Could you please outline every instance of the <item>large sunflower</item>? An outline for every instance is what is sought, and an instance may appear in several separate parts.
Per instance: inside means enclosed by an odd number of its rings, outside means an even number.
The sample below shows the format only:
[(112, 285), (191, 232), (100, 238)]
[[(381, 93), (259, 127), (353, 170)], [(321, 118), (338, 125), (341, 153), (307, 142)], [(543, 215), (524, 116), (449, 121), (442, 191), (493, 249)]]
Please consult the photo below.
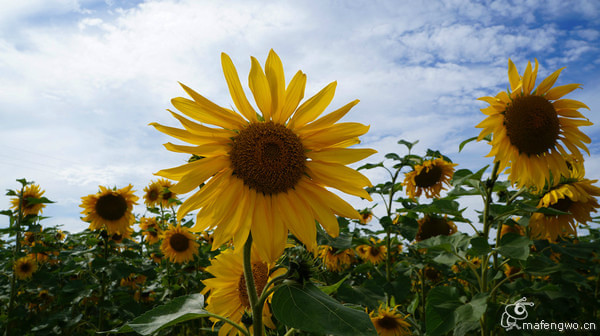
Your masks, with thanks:
[(25, 280), (31, 278), (33, 274), (37, 271), (38, 266), (36, 262), (32, 259), (28, 257), (22, 257), (17, 259), (14, 265), (14, 269), (16, 277), (21, 280)]
[(131, 184), (119, 190), (113, 190), (99, 185), (100, 192), (83, 197), (81, 207), (85, 209), (80, 213), (85, 214), (84, 221), (90, 222), (89, 230), (97, 230), (106, 227), (109, 235), (116, 234), (126, 234), (128, 230), (135, 220), (134, 216), (132, 212), (134, 204), (137, 204), (138, 197), (134, 195), (133, 187)]
[(440, 235), (444, 235), (448, 236), (453, 234), (457, 232), (457, 228), (456, 225), (445, 217), (441, 217), (427, 214), (422, 219), (418, 220), (419, 227), (416, 236), (416, 241), (420, 241), (436, 236)]
[(538, 205), (538, 208), (553, 208), (565, 212), (569, 212), (569, 214), (557, 215), (548, 215), (541, 213), (535, 213), (530, 217), (529, 224), (531, 231), (531, 236), (535, 238), (546, 239), (550, 241), (555, 241), (560, 237), (565, 237), (571, 235), (576, 236), (577, 223), (585, 224), (592, 219), (590, 214), (600, 207), (596, 197), (600, 196), (600, 188), (593, 185), (597, 180), (580, 179), (574, 182), (567, 181), (553, 188), (544, 194)]
[(538, 68), (537, 59), (533, 70), (529, 61), (523, 76), (520, 76), (513, 62), (509, 58), (508, 67), (508, 74), (510, 85), (510, 92), (499, 92), (495, 97), (483, 97), (478, 99), (488, 102), (490, 106), (481, 110), (488, 117), (475, 127), (483, 128), (477, 140), (481, 140), (486, 136), (492, 133), (492, 148), (488, 156), (495, 156), (495, 161), (499, 162), (499, 172), (508, 167), (509, 180), (520, 188), (530, 186), (541, 190), (550, 177), (568, 176), (568, 167), (561, 155), (568, 155), (568, 151), (578, 159), (582, 159), (581, 148), (590, 154), (585, 144), (592, 140), (579, 130), (578, 126), (588, 126), (593, 124), (577, 110), (581, 108), (588, 108), (584, 103), (574, 100), (560, 98), (581, 86), (580, 84), (568, 84), (552, 88), (563, 68), (556, 71), (543, 80), (534, 91)]
[[(37, 215), (43, 211), (42, 209), (47, 205), (40, 203), (30, 202), (29, 198), (30, 199), (40, 199), (45, 192), (44, 190), (41, 190), (39, 185), (34, 184), (26, 185), (23, 191), (21, 209), (24, 216), (31, 215)], [(16, 210), (19, 208), (20, 198), (21, 197), (11, 198), (11, 208)], [(20, 194), (20, 191), (17, 193)]]
[(391, 308), (381, 305), (377, 310), (370, 313), (370, 318), (379, 336), (400, 336), (411, 335), (410, 324), (406, 321), (407, 315), (404, 315), (396, 311), (396, 307)]
[(437, 158), (425, 161), (420, 165), (416, 165), (412, 171), (405, 174), (405, 179), (403, 184), (406, 188), (406, 192), (410, 198), (414, 199), (420, 196), (424, 191), (427, 198), (439, 198), (441, 190), (446, 189), (444, 185), (448, 185), (453, 175), (456, 164), (448, 162), (441, 158)]
[(198, 254), (198, 243), (196, 242), (196, 238), (193, 233), (191, 233), (187, 227), (177, 225), (165, 230), (162, 237), (163, 241), (160, 247), (163, 254), (173, 262), (177, 263), (181, 263), (193, 260), (194, 255)]
[[(223, 53), (221, 57), (224, 74), (237, 112), (219, 106), (182, 84), (183, 88), (193, 100), (180, 97), (172, 99), (173, 106), (197, 123), (170, 111), (185, 129), (174, 128), (152, 123), (159, 131), (194, 145), (185, 146), (168, 143), (164, 146), (172, 151), (196, 155), (203, 158), (174, 168), (162, 170), (155, 174), (180, 182), (169, 189), (180, 194), (187, 193), (206, 183), (202, 188), (184, 202), (178, 210), (178, 221), (190, 211), (198, 209), (195, 232), (214, 227), (214, 249), (233, 238), (235, 246), (242, 246), (251, 232), (261, 258), (272, 261), (278, 258), (285, 246), (288, 230), (305, 244), (312, 251), (316, 250), (316, 233), (315, 218), (333, 238), (338, 235), (339, 229), (335, 214), (359, 220), (360, 216), (353, 207), (325, 187), (332, 187), (346, 193), (372, 200), (363, 187), (372, 185), (366, 177), (345, 165), (361, 160), (376, 152), (371, 149), (346, 148), (360, 142), (358, 137), (366, 133), (370, 127), (357, 123), (337, 123), (359, 100), (354, 101), (320, 118), (334, 96), (336, 82), (331, 83), (314, 96), (302, 103), (307, 76), (299, 70), (286, 87), (282, 62), (272, 49), (267, 59), (264, 70), (253, 56), (249, 78), (249, 86), (261, 114), (250, 104), (241, 85), (237, 72), (229, 56)], [(197, 122), (218, 126), (213, 129)]]
[[(205, 287), (203, 293), (211, 292), (206, 301), (206, 310), (229, 319), (240, 324), (244, 313), (252, 313), (249, 301), (243, 269), (243, 253), (234, 251), (229, 249), (215, 257), (206, 271), (212, 274), (215, 278), (203, 280)], [(285, 269), (280, 269), (270, 274), (273, 264), (261, 261), (254, 248), (251, 258), (252, 264), (252, 270), (255, 286), (259, 297), (270, 279), (285, 273)], [(267, 300), (263, 309), (263, 322), (268, 327), (274, 329), (275, 327), (271, 319), (271, 315)], [(219, 330), (219, 336), (239, 334), (238, 330), (229, 324), (223, 324)], [(211, 318), (214, 323), (218, 322), (219, 320)], [(254, 328), (249, 328), (252, 334)]]

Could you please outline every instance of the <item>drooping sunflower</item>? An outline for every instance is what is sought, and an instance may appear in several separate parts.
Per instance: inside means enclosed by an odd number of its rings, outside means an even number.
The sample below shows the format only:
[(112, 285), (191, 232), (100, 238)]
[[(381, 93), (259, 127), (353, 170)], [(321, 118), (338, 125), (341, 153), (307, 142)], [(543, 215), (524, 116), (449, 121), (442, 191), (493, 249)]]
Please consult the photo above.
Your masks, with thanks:
[(440, 217), (428, 214), (418, 221), (419, 226), (415, 240), (420, 241), (436, 236), (440, 235), (444, 235), (448, 236), (453, 234), (458, 231), (456, 225), (445, 217)]
[(403, 184), (409, 197), (413, 199), (420, 197), (424, 191), (426, 198), (439, 198), (441, 190), (446, 189), (454, 173), (454, 167), (458, 165), (439, 158), (435, 159), (427, 160), (420, 165), (415, 165), (413, 171), (405, 174), (405, 178)]
[[(210, 292), (206, 301), (206, 310), (219, 315), (226, 317), (239, 324), (245, 312), (250, 313), (252, 312), (247, 291), (243, 268), (243, 253), (229, 249), (214, 258), (210, 266), (206, 268), (206, 272), (212, 274), (214, 278), (203, 280), (205, 287), (203, 294)], [(256, 249), (253, 249), (251, 254), (252, 270), (255, 285), (258, 295), (260, 296), (268, 282), (275, 277), (285, 273), (285, 269), (279, 269), (271, 273), (271, 270), (274, 264), (263, 262), (259, 257)], [(263, 323), (268, 327), (274, 329), (275, 327), (271, 319), (271, 314), (268, 306), (269, 298), (263, 309)], [(219, 330), (219, 336), (234, 335), (239, 334), (238, 330), (233, 327), (229, 324), (223, 324)], [(211, 318), (211, 319), (216, 324), (219, 320)], [(254, 329), (250, 328), (250, 333)]]
[(116, 233), (125, 234), (133, 223), (135, 219), (132, 212), (134, 204), (137, 204), (138, 197), (134, 195), (133, 187), (131, 184), (126, 187), (116, 190), (112, 190), (103, 186), (99, 186), (100, 192), (83, 197), (80, 207), (85, 209), (80, 213), (84, 214), (83, 221), (90, 222), (89, 229), (94, 230), (102, 229), (105, 227), (109, 235)]
[(327, 245), (319, 246), (319, 256), (325, 266), (329, 271), (338, 272), (343, 270), (347, 268), (351, 265), (354, 260), (354, 251), (351, 249), (340, 250), (331, 246)]
[[(339, 234), (339, 228), (335, 215), (356, 219), (361, 217), (354, 208), (325, 187), (332, 187), (346, 193), (372, 200), (363, 187), (372, 185), (366, 177), (345, 165), (361, 160), (376, 152), (371, 149), (347, 148), (360, 142), (358, 137), (366, 133), (370, 127), (357, 123), (337, 123), (359, 100), (354, 101), (320, 118), (334, 96), (336, 82), (331, 83), (315, 95), (301, 104), (304, 94), (306, 75), (299, 70), (286, 87), (283, 66), (277, 54), (271, 50), (267, 58), (264, 70), (253, 56), (249, 78), (249, 86), (261, 114), (250, 104), (241, 85), (237, 72), (229, 56), (223, 53), (221, 59), (225, 78), (237, 111), (218, 106), (183, 84), (183, 88), (193, 100), (180, 97), (171, 100), (175, 108), (196, 122), (170, 111), (185, 129), (180, 129), (151, 123), (157, 130), (194, 145), (185, 146), (168, 143), (164, 145), (168, 150), (200, 156), (204, 158), (174, 168), (162, 170), (156, 174), (179, 182), (170, 190), (182, 195), (206, 184), (182, 204), (178, 211), (178, 220), (191, 211), (199, 209), (194, 232), (214, 228), (214, 249), (233, 239), (235, 246), (242, 246), (251, 232), (261, 258), (274, 262), (283, 251), (289, 231), (299, 239), (312, 251), (317, 250), (315, 218), (333, 238)], [(216, 126), (208, 127), (197, 122)]]
[(530, 232), (532, 237), (551, 241), (555, 241), (560, 237), (577, 236), (576, 228), (578, 223), (584, 224), (592, 220), (591, 213), (595, 212), (600, 206), (596, 197), (600, 196), (600, 188), (593, 185), (597, 180), (582, 179), (577, 181), (569, 181), (560, 184), (554, 187), (544, 194), (537, 207), (540, 208), (551, 208), (570, 213), (559, 215), (549, 215), (541, 213), (533, 213), (529, 221)]
[(177, 263), (181, 263), (193, 260), (194, 255), (198, 254), (198, 243), (196, 242), (196, 238), (193, 233), (190, 232), (188, 228), (180, 225), (172, 226), (163, 233), (162, 237), (163, 241), (160, 248), (165, 257), (166, 257), (171, 261)]
[(144, 193), (144, 202), (146, 206), (151, 208), (156, 207), (160, 204), (161, 200), (160, 194), (162, 190), (162, 188), (159, 184), (159, 183), (155, 181), (151, 181), (151, 183), (143, 189)]
[(17, 259), (14, 265), (14, 269), (16, 277), (21, 280), (25, 280), (31, 278), (33, 274), (37, 271), (38, 266), (36, 262), (32, 259), (28, 257), (22, 257)]
[[(44, 203), (40, 203), (30, 202), (29, 199), (40, 199), (46, 191), (41, 190), (40, 186), (36, 184), (31, 184), (26, 186), (23, 190), (23, 194), (21, 208), (24, 216), (31, 215), (37, 215), (43, 212), (43, 208), (46, 206)], [(17, 197), (11, 199), (11, 208), (16, 210), (19, 208), (20, 198), (20, 191), (17, 192)]]
[(480, 141), (487, 135), (492, 134), (491, 144), (492, 148), (488, 156), (495, 156), (495, 161), (499, 163), (499, 173), (508, 168), (508, 180), (520, 187), (534, 187), (541, 191), (545, 184), (550, 181), (550, 176), (558, 177), (568, 175), (568, 168), (562, 156), (573, 155), (578, 159), (583, 160), (580, 148), (589, 153), (585, 143), (590, 143), (591, 139), (579, 130), (578, 126), (588, 126), (593, 124), (577, 110), (581, 108), (588, 108), (584, 103), (574, 100), (561, 98), (575, 89), (580, 88), (581, 84), (570, 84), (554, 87), (553, 86), (563, 68), (556, 71), (543, 80), (534, 91), (538, 68), (537, 59), (533, 71), (530, 61), (521, 77), (510, 58), (508, 64), (508, 74), (510, 85), (510, 92), (500, 92), (494, 97), (478, 98), (490, 104), (487, 108), (480, 110), (488, 117), (475, 127), (483, 129), (478, 137)]
[(406, 319), (409, 315), (404, 315), (397, 311), (397, 306), (392, 308), (381, 305), (377, 310), (370, 313), (369, 316), (379, 336), (400, 336), (411, 335), (410, 324)]
[(147, 243), (151, 245), (156, 243), (160, 241), (160, 236), (162, 235), (162, 231), (155, 217), (147, 218), (143, 216), (140, 220), (140, 228), (145, 239)]

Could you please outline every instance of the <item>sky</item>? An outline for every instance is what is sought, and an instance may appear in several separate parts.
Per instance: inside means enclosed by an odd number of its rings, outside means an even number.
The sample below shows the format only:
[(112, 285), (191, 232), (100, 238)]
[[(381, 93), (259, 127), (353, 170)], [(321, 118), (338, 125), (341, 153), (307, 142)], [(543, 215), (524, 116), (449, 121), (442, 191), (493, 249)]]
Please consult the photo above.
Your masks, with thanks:
[[(80, 220), (81, 197), (97, 192), (99, 185), (122, 188), (132, 183), (142, 205), (143, 188), (149, 184), (158, 170), (183, 164), (188, 156), (167, 151), (161, 144), (174, 140), (147, 125), (152, 121), (171, 126), (179, 126), (166, 109), (172, 109), (171, 98), (186, 95), (177, 82), (185, 84), (223, 107), (233, 106), (221, 69), (220, 56), (223, 51), (232, 58), (248, 95), (247, 77), (252, 55), (263, 64), (271, 48), (281, 57), (288, 81), (298, 69), (307, 74), (306, 98), (311, 96), (332, 81), (337, 81), (336, 95), (326, 113), (359, 98), (360, 102), (343, 120), (371, 125), (358, 147), (375, 148), (379, 153), (358, 164), (381, 161), (387, 152), (407, 153), (397, 140), (417, 141), (412, 153), (423, 154), (429, 148), (443, 152), (462, 168), (477, 170), (493, 161), (485, 157), (491, 148), (484, 142), (471, 142), (459, 154), (458, 144), (479, 133), (475, 126), (485, 118), (480, 109), (488, 105), (476, 99), (508, 88), (507, 63), (510, 57), (522, 74), (528, 61), (539, 60), (538, 82), (557, 69), (566, 66), (556, 84), (582, 83), (584, 88), (565, 97), (580, 100), (591, 108), (582, 111), (595, 125), (581, 128), (592, 140), (585, 168), (589, 179), (600, 179), (600, 4), (597, 0), (501, 1), (450, 0), (446, 1), (232, 1), (0, 0), (0, 191), (19, 188), (18, 178), (36, 181), (45, 191), (45, 196), (56, 202), (45, 207), (43, 226), (61, 225), (64, 230), (77, 233), (88, 226)], [(384, 169), (364, 171), (374, 184), (387, 180)], [(460, 202), (468, 207), (468, 216), (481, 207), (481, 200), (470, 198)], [(374, 204), (351, 196), (343, 197), (360, 209)], [(0, 198), (0, 210), (10, 208), (9, 197)], [(8, 227), (8, 216), (0, 217), (0, 227)], [(141, 204), (134, 212), (144, 214)]]

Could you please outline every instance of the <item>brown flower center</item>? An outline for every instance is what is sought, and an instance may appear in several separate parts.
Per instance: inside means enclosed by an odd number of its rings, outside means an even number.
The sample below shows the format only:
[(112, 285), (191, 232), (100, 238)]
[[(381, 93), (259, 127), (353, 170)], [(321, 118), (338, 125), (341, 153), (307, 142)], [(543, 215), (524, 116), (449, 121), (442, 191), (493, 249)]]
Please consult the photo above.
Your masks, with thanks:
[(151, 189), (147, 194), (147, 199), (150, 201), (156, 201), (158, 199), (159, 195), (159, 191), (155, 189)]
[(532, 95), (515, 98), (512, 103), (508, 106), (505, 112), (505, 117), (504, 124), (506, 128), (507, 135), (512, 145), (516, 147), (520, 153), (524, 153), (528, 155), (535, 155), (543, 153), (554, 147), (558, 138), (560, 129), (559, 120), (554, 106), (544, 97)]
[(380, 253), (380, 249), (378, 247), (374, 246), (372, 248), (371, 246), (370, 252), (371, 256), (375, 257), (379, 255)]
[(417, 187), (425, 188), (433, 186), (440, 182), (442, 175), (442, 170), (440, 166), (435, 165), (428, 168), (430, 169), (425, 168), (421, 170), (419, 174), (415, 176), (414, 180)]
[(558, 202), (549, 206), (549, 207), (560, 211), (567, 212), (568, 212), (570, 208), (574, 203), (570, 198), (566, 197), (561, 199), (560, 199), (557, 201)]
[(32, 266), (30, 262), (24, 262), (19, 265), (19, 269), (21, 273), (28, 273), (32, 270)]
[(305, 172), (305, 163), (306, 159), (303, 146), (297, 135), (283, 125), (270, 122), (259, 122), (251, 124), (240, 132), (238, 136), (234, 138), (230, 157), (235, 174), (249, 187), (265, 194), (275, 194), (286, 191), (294, 187)]
[(127, 203), (125, 199), (122, 195), (118, 194), (107, 194), (100, 197), (97, 201), (95, 207), (96, 213), (101, 217), (106, 220), (117, 220), (123, 217), (127, 210)]
[(378, 325), (383, 329), (386, 330), (394, 330), (400, 326), (399, 321), (398, 323), (397, 319), (392, 316), (386, 315), (384, 315), (384, 316), (377, 320)]
[[(261, 263), (257, 262), (252, 264), (252, 271), (255, 285), (257, 293), (259, 297), (268, 281), (268, 268), (266, 263)], [(242, 273), (238, 282), (238, 287), (239, 297), (241, 302), (243, 306), (247, 308), (251, 308), (248, 296), (245, 278), (243, 273)]]
[(171, 192), (167, 190), (168, 191), (165, 191), (162, 195), (162, 199), (166, 201), (168, 201), (171, 197), (172, 199), (172, 192)]
[(426, 216), (422, 221), (419, 227), (417, 235), (417, 240), (419, 241), (427, 239), (435, 236), (442, 235), (450, 235), (452, 229), (446, 219), (434, 217)]
[(175, 233), (170, 237), (169, 242), (171, 248), (177, 252), (182, 252), (186, 251), (189, 247), (190, 243), (188, 237), (183, 234), (179, 233)]

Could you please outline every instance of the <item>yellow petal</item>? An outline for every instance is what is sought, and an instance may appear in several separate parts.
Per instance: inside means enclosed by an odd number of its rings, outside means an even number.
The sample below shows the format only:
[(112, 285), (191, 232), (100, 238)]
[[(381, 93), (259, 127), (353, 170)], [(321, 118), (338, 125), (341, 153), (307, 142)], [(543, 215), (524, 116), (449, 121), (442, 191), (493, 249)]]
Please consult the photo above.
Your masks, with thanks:
[(185, 130), (161, 125), (157, 123), (150, 123), (149, 125), (153, 126), (159, 131), (166, 134), (183, 141), (193, 144), (197, 145), (201, 145), (206, 143), (210, 141), (214, 141), (214, 139), (201, 136), (197, 135)]
[(286, 122), (296, 109), (298, 105), (303, 98), (305, 89), (306, 81), (306, 75), (299, 71), (298, 71), (289, 83), (287, 88), (285, 92), (285, 99), (280, 115), (275, 117), (279, 118), (273, 120), (276, 122), (282, 124)]
[(272, 98), (271, 106), (272, 116), (279, 116), (285, 100), (285, 79), (283, 65), (278, 55), (271, 49), (267, 58), (265, 65), (265, 71), (267, 79), (268, 80), (271, 93), (271, 100)]
[(192, 171), (201, 165), (200, 160), (189, 163), (184, 164), (173, 168), (163, 169), (154, 174), (157, 175), (168, 178), (168, 179), (177, 180), (181, 179), (184, 175)]
[(248, 101), (241, 85), (238, 74), (232, 61), (228, 55), (222, 52), (221, 57), (222, 67), (229, 90), (234, 103), (241, 114), (249, 121), (258, 121), (255, 111)]
[(277, 194), (277, 202), (279, 205), (282, 212), (289, 215), (284, 217), (284, 220), (291, 233), (306, 245), (307, 249), (312, 252), (316, 249), (316, 224), (305, 204), (301, 199), (296, 196), (296, 192), (292, 189), (288, 190), (290, 191)]
[(555, 109), (572, 109), (585, 108), (589, 110), (589, 107), (585, 104), (579, 101), (570, 99), (559, 99), (561, 100), (557, 100), (552, 103)]
[(377, 151), (372, 149), (344, 148), (324, 148), (326, 149), (317, 150), (306, 153), (307, 157), (317, 161), (321, 161), (337, 163), (346, 165), (347, 164), (353, 163), (364, 159), (371, 155), (376, 153)]
[(569, 84), (565, 85), (559, 86), (553, 88), (549, 90), (548, 91), (544, 97), (548, 100), (555, 100), (559, 99), (565, 95), (569, 93), (578, 88), (581, 88), (581, 84)]
[(308, 124), (303, 127), (298, 129), (298, 133), (301, 134), (310, 132), (333, 125), (335, 123), (339, 120), (350, 111), (351, 108), (358, 104), (359, 100), (357, 99), (330, 113), (318, 119), (313, 122)]
[(200, 122), (218, 126), (229, 129), (236, 129), (246, 122), (240, 116), (221, 107), (211, 102), (193, 91), (182, 84), (180, 84), (194, 100), (194, 101), (181, 97), (177, 97), (171, 100), (171, 103), (180, 111), (189, 117), (194, 119)]
[(339, 225), (335, 216), (331, 210), (327, 205), (320, 202), (318, 200), (312, 193), (312, 192), (305, 188), (305, 183), (298, 183), (296, 187), (298, 194), (312, 210), (312, 212), (319, 223), (320, 223), (330, 236), (335, 237), (339, 236)]
[(188, 146), (172, 144), (170, 142), (163, 145), (168, 150), (175, 152), (186, 153), (193, 154), (206, 157), (226, 155), (230, 147), (226, 145), (217, 143), (213, 143), (200, 145), (196, 146)]
[(298, 108), (290, 120), (288, 127), (292, 129), (300, 127), (307, 123), (316, 119), (326, 108), (331, 102), (334, 96), (337, 83), (334, 81), (328, 85), (315, 95), (302, 104)]
[(184, 194), (200, 186), (207, 179), (230, 165), (230, 159), (226, 156), (218, 156), (214, 157), (207, 157), (193, 162), (198, 162), (194, 169), (183, 175), (177, 184), (170, 188), (173, 192), (180, 194)]
[(326, 128), (311, 133), (299, 135), (304, 146), (309, 149), (317, 148), (330, 147), (347, 140), (352, 139), (364, 134), (369, 130), (369, 126), (358, 123), (349, 122), (347, 123), (338, 123)]
[(237, 134), (236, 133), (227, 129), (221, 129), (211, 128), (191, 121), (178, 114), (171, 111), (172, 110), (167, 109), (172, 115), (175, 118), (180, 122), (185, 129), (194, 134), (211, 139), (211, 138), (215, 141), (219, 141), (225, 139), (229, 139)]
[(272, 104), (270, 87), (266, 77), (260, 64), (256, 58), (251, 57), (251, 68), (249, 76), (249, 86), (254, 96), (256, 103), (263, 114), (263, 116), (266, 121), (271, 120), (271, 102)]
[[(532, 69), (531, 62), (528, 61), (528, 63), (523, 75), (522, 81), (523, 89), (523, 93), (528, 95), (533, 87), (534, 86), (530, 86), (532, 77)], [(536, 67), (537, 65), (537, 60), (536, 62)]]
[(517, 69), (513, 62), (512, 62), (509, 57), (508, 64), (508, 75), (511, 88), (511, 91), (515, 91), (519, 84), (521, 79)]
[(255, 206), (253, 216), (251, 231), (253, 240), (257, 242), (255, 245), (261, 260), (268, 262), (276, 261), (278, 257), (282, 254), (287, 236), (287, 228), (282, 222), (277, 225), (274, 217), (276, 213), (272, 210), (271, 201), (271, 196), (266, 196), (261, 193), (257, 193)]
[(371, 197), (364, 189), (365, 186), (371, 186), (371, 182), (365, 176), (353, 169), (342, 165), (317, 161), (307, 161), (306, 165), (308, 169), (308, 175), (317, 183), (332, 187), (349, 194), (355, 195), (366, 199), (372, 201)]
[[(212, 178), (197, 192), (187, 199), (183, 203), (179, 208), (177, 214), (177, 221), (181, 221), (182, 218), (188, 213), (201, 207), (205, 204), (207, 200), (216, 195), (222, 186), (222, 182), (227, 178), (231, 176), (231, 171), (223, 171), (218, 173)], [(197, 225), (200, 223), (196, 223)]]
[(324, 188), (314, 183), (314, 182), (303, 179), (299, 183), (303, 183), (303, 187), (311, 192), (314, 198), (318, 200), (321, 204), (325, 204), (337, 214), (337, 215), (349, 218), (355, 219), (359, 219), (360, 215), (356, 209), (355, 209), (349, 204), (338, 196)]
[(536, 95), (544, 95), (554, 84), (559, 76), (559, 75), (564, 68), (564, 67), (557, 70), (543, 80), (538, 86), (536, 90)]

